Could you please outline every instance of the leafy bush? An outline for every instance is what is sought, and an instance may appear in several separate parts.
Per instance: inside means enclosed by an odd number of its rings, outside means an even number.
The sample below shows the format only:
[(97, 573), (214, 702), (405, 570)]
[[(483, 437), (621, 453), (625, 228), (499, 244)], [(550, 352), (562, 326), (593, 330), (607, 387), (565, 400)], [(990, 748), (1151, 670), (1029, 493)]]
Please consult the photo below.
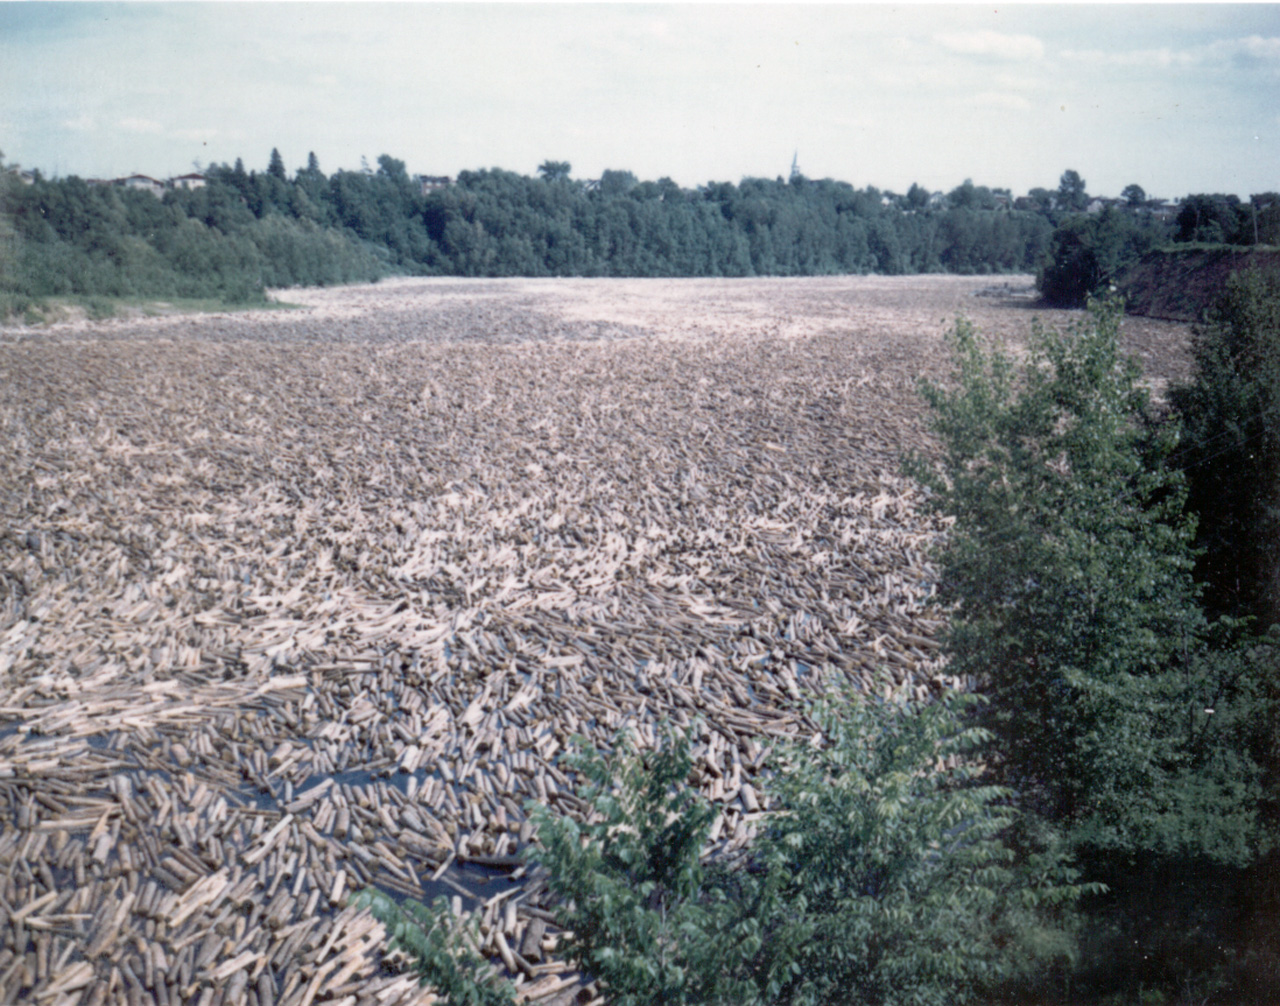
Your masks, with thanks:
[(976, 696), (947, 692), (933, 700), (914, 700), (905, 690), (882, 699), (849, 694), (816, 710), (825, 740), (819, 751), (793, 746), (779, 764), (773, 791), (776, 809), (758, 846), (764, 876), (747, 885), (753, 899), (768, 905), (764, 954), (755, 971), (763, 1001), (793, 1003), (956, 1004), (1029, 971), (1044, 971), (1072, 957), (1071, 906), (1082, 893), (1101, 890), (1097, 885), (1080, 885), (1053, 837), (1044, 831), (1018, 858), (1010, 844), (1018, 817), (1010, 804), (1011, 791), (995, 785), (979, 756), (991, 737), (985, 730), (965, 723), (965, 711), (979, 702)]
[(610, 759), (590, 752), (578, 760), (593, 815), (586, 825), (536, 810), (544, 850), (538, 854), (566, 906), (560, 920), (576, 934), (570, 951), (580, 966), (601, 979), (611, 1003), (816, 1003), (954, 1004), (1015, 975), (1032, 960), (1040, 967), (1071, 952), (1066, 909), (1084, 891), (1057, 852), (1042, 850), (1019, 863), (1002, 839), (1015, 819), (1007, 791), (983, 782), (981, 764), (971, 760), (987, 734), (961, 723), (961, 710), (976, 699), (955, 694), (920, 702), (900, 692), (882, 699), (849, 692), (815, 710), (825, 735), (821, 746), (797, 745), (780, 754), (768, 789), (773, 806), (746, 867), (702, 866), (699, 856), (714, 809), (684, 783), (691, 765), (686, 737), (668, 735), (660, 751), (640, 753), (626, 746)]
[(700, 859), (716, 811), (687, 782), (692, 765), (687, 738), (668, 735), (660, 751), (641, 753), (625, 742), (611, 759), (589, 750), (572, 761), (582, 780), (578, 793), (592, 808), (585, 825), (539, 806), (532, 808), (543, 848), (535, 856), (550, 870), (549, 888), (564, 900), (557, 920), (575, 935), (568, 948), (571, 960), (603, 982), (611, 1004), (637, 1006), (751, 1000), (751, 986), (743, 979), (748, 961), (761, 949), (760, 924), (727, 898), (725, 890), (709, 882)]
[(1170, 397), (1181, 422), (1181, 441), (1175, 458), (1187, 477), (1190, 508), (1200, 516), (1196, 544), (1203, 550), (1196, 573), (1207, 585), (1207, 600), (1215, 612), (1256, 618), (1259, 630), (1280, 621), (1280, 274), (1249, 269), (1231, 274), (1222, 296), (1193, 337), (1195, 373), (1191, 384), (1173, 388)]
[(1026, 367), (983, 345), (963, 321), (952, 336), (957, 371), (952, 387), (923, 386), (944, 451), (940, 467), (911, 466), (934, 493), (933, 506), (956, 519), (942, 558), (942, 600), (954, 606), (945, 644), (952, 672), (974, 676), (992, 701), (982, 720), (997, 737), (999, 776), (1017, 790), (1022, 808), (1063, 828), (1087, 877), (1109, 883), (1114, 891), (1090, 904), (1089, 968), (1076, 976), (1098, 994), (1132, 995), (1141, 984), (1170, 996), (1181, 981), (1214, 988), (1232, 970), (1248, 977), (1222, 950), (1240, 942), (1265, 911), (1245, 912), (1240, 899), (1272, 842), (1263, 819), (1263, 764), (1274, 719), (1274, 656), (1242, 639), (1237, 621), (1206, 621), (1192, 575), (1194, 519), (1185, 515), (1182, 473), (1168, 464), (1174, 438), (1149, 415), (1136, 364), (1119, 353), (1120, 306), (1094, 304), (1089, 319), (1065, 333), (1035, 329)]
[[(550, 890), (559, 897), (558, 922), (571, 932), (562, 943), (570, 960), (600, 982), (607, 1001), (622, 1006), (657, 1004), (861, 1004), (931, 1006), (965, 1002), (1016, 977), (1044, 973), (1073, 958), (1073, 904), (1084, 892), (1101, 892), (1101, 885), (1080, 884), (1052, 834), (1021, 829), (1007, 790), (990, 784), (979, 755), (989, 736), (962, 719), (978, 698), (954, 693), (919, 701), (903, 690), (877, 697), (842, 691), (815, 710), (822, 740), (788, 746), (774, 760), (767, 822), (745, 859), (706, 861), (708, 830), (718, 810), (687, 783), (692, 766), (688, 736), (666, 730), (656, 750), (641, 751), (625, 739), (609, 757), (587, 748), (572, 757), (588, 812), (583, 823), (531, 804), (542, 846), (531, 857), (548, 869)], [(509, 985), (487, 974), (442, 898), (433, 909), (408, 901), (403, 909), (376, 891), (359, 896), (392, 931), (392, 948), (406, 951), (423, 977), (452, 1002), (494, 1006), (510, 995)]]
[(391, 937), (388, 951), (403, 951), (414, 963), (423, 983), (431, 986), (452, 1006), (514, 1006), (514, 990), (478, 953), (478, 934), (474, 927), (466, 928), (451, 914), (447, 899), (440, 897), (429, 907), (409, 899), (402, 907), (382, 892), (368, 887), (354, 896), (350, 903), (369, 910), (387, 929)]
[(1256, 712), (1256, 678), (1247, 661), (1211, 655), (1191, 573), (1193, 523), (1181, 514), (1185, 495), (1180, 474), (1163, 463), (1171, 444), (1151, 430), (1137, 364), (1122, 356), (1119, 344), (1120, 307), (1095, 304), (1088, 320), (1064, 333), (1034, 328), (1028, 365), (1019, 373), (1000, 351), (984, 349), (969, 324), (958, 322), (952, 341), (957, 373), (954, 389), (923, 385), (945, 453), (940, 470), (916, 463), (914, 470), (933, 491), (933, 506), (957, 519), (943, 556), (943, 599), (955, 606), (946, 642), (953, 672), (977, 677), (992, 702), (985, 722), (997, 735), (1006, 779), (1019, 790), (1024, 805), (1072, 828), (1079, 841), (1106, 848), (1175, 851), (1236, 863), (1249, 859), (1257, 834), (1257, 766), (1237, 747), (1239, 723)]
[(1089, 297), (1103, 294), (1124, 270), (1141, 259), (1144, 254), (1163, 240), (1167, 228), (1152, 219), (1108, 208), (1099, 214), (1078, 215), (1067, 218), (1053, 232), (1037, 275), (1037, 286), (1046, 302), (1058, 307), (1084, 307)]

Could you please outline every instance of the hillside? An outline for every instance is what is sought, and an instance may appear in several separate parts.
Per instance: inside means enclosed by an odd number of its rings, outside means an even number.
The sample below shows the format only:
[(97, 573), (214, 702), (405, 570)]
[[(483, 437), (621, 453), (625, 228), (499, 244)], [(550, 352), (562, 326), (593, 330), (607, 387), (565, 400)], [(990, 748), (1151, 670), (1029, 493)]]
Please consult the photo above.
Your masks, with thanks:
[(1273, 247), (1255, 249), (1239, 246), (1193, 244), (1160, 248), (1147, 253), (1139, 262), (1123, 274), (1117, 285), (1120, 293), (1125, 299), (1128, 313), (1169, 320), (1197, 321), (1222, 288), (1228, 276), (1239, 269), (1254, 267), (1270, 270), (1280, 269), (1280, 249)]

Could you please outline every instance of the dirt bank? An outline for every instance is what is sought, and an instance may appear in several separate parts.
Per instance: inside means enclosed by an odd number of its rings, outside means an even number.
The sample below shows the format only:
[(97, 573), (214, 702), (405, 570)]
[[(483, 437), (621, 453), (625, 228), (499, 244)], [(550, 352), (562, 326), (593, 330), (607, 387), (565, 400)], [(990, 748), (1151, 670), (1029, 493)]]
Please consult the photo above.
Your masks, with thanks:
[(1194, 246), (1186, 248), (1156, 250), (1148, 254), (1121, 279), (1117, 286), (1131, 314), (1166, 320), (1198, 321), (1224, 287), (1228, 276), (1241, 269), (1258, 268), (1270, 271), (1280, 270), (1280, 251), (1273, 249), (1259, 250), (1222, 246)]

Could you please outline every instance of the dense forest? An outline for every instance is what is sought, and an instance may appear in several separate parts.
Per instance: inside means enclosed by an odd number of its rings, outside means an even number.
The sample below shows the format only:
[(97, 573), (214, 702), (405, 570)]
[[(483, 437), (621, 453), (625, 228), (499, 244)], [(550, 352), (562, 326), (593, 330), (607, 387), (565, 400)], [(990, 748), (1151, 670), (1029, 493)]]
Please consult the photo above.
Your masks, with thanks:
[[(70, 177), (51, 181), (31, 172), (25, 185), (13, 170), (0, 174), (0, 291), (9, 314), (33, 297), (207, 297), (235, 303), (261, 300), (267, 288), (374, 280), (387, 275), (521, 276), (758, 276), (939, 273), (988, 274), (1041, 271), (1047, 295), (1077, 301), (1145, 250), (1169, 240), (1253, 243), (1258, 223), (1235, 196), (1191, 196), (1176, 219), (1134, 184), (1117, 205), (1091, 214), (1084, 179), (1069, 169), (1055, 190), (1035, 189), (1023, 196), (966, 182), (945, 195), (914, 185), (903, 195), (801, 176), (711, 183), (685, 190), (668, 178), (642, 182), (626, 170), (606, 170), (598, 180), (575, 180), (567, 162), (546, 161), (535, 178), (497, 169), (462, 172), (453, 183), (426, 191), (399, 160), (384, 154), (373, 168), (324, 174), (314, 154), (291, 176), (276, 150), (265, 172), (246, 171), (241, 161), (208, 167), (201, 188), (168, 188), (162, 195)], [(1264, 213), (1263, 238), (1277, 230), (1279, 207)]]

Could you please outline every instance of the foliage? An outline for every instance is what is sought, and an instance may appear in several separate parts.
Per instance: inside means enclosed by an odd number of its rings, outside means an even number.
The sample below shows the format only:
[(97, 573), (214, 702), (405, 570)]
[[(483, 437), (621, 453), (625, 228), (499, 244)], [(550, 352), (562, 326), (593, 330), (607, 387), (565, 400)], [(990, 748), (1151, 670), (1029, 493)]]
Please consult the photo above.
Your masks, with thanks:
[(1060, 178), (1057, 194), (1056, 204), (1058, 208), (1076, 213), (1084, 211), (1089, 201), (1086, 184), (1077, 171), (1068, 168)]
[(412, 960), (423, 985), (429, 985), (451, 1006), (514, 1006), (514, 989), (478, 954), (479, 936), (477, 927), (466, 928), (451, 914), (447, 899), (439, 896), (430, 907), (407, 899), (402, 907), (378, 889), (366, 888), (352, 898), (351, 903), (361, 908), (367, 908), (386, 928), (391, 937), (387, 950), (403, 952)]
[(751, 989), (743, 979), (745, 961), (760, 949), (759, 923), (742, 915), (721, 890), (708, 884), (700, 859), (715, 811), (687, 782), (692, 765), (687, 739), (669, 736), (659, 751), (640, 753), (625, 741), (612, 759), (587, 750), (572, 762), (582, 781), (578, 792), (593, 810), (586, 824), (553, 814), (542, 806), (532, 808), (543, 848), (535, 857), (550, 870), (550, 888), (566, 903), (558, 914), (560, 923), (575, 934), (569, 946), (570, 959), (604, 983), (610, 1002), (621, 1006), (746, 1001)]
[(1215, 613), (1256, 618), (1259, 630), (1280, 621), (1280, 275), (1250, 269), (1233, 273), (1206, 323), (1195, 330), (1193, 341), (1195, 369), (1193, 382), (1173, 389), (1170, 396), (1181, 422), (1181, 441), (1175, 458), (1186, 474), (1190, 508), (1199, 515), (1197, 545), (1203, 550), (1196, 573), (1206, 585), (1206, 600)]
[(1242, 205), (1238, 197), (1233, 195), (1200, 193), (1189, 195), (1182, 200), (1182, 207), (1175, 221), (1177, 229), (1172, 239), (1177, 242), (1196, 242), (1214, 244), (1252, 244), (1252, 225), (1250, 212), (1247, 207)]
[(969, 324), (959, 321), (952, 337), (956, 386), (922, 385), (944, 453), (940, 470), (916, 462), (912, 469), (933, 490), (933, 505), (957, 521), (943, 557), (943, 600), (955, 607), (946, 639), (951, 672), (975, 677), (992, 702), (984, 721), (998, 738), (1003, 777), (1018, 790), (1023, 806), (1069, 829), (1076, 844), (1097, 849), (1150, 851), (1244, 865), (1258, 848), (1258, 771), (1240, 737), (1258, 710), (1256, 670), (1245, 656), (1210, 649), (1191, 574), (1193, 522), (1181, 516), (1185, 494), (1180, 473), (1165, 466), (1168, 440), (1152, 433), (1137, 365), (1119, 352), (1119, 304), (1094, 305), (1088, 320), (1065, 333), (1035, 327), (1028, 364), (1019, 372), (1008, 355), (984, 348)]
[(1061, 307), (1083, 307), (1090, 296), (1102, 295), (1121, 273), (1164, 239), (1165, 228), (1148, 216), (1107, 208), (1100, 213), (1067, 217), (1052, 233), (1045, 256), (1037, 275), (1037, 286), (1047, 303)]
[(920, 702), (899, 691), (877, 699), (848, 691), (814, 712), (823, 729), (823, 744), (791, 746), (774, 764), (769, 822), (754, 844), (750, 866), (702, 865), (699, 858), (715, 810), (685, 783), (691, 767), (688, 737), (667, 734), (659, 751), (642, 753), (625, 744), (609, 759), (589, 751), (577, 761), (591, 815), (585, 825), (535, 807), (552, 889), (566, 901), (560, 921), (576, 934), (569, 951), (580, 966), (600, 979), (612, 1003), (816, 1003), (937, 1004), (963, 1002), (979, 989), (1005, 981), (1032, 963), (1041, 968), (1070, 953), (1069, 906), (1084, 890), (1059, 854), (1045, 847), (1018, 864), (1001, 838), (1015, 819), (1004, 789), (985, 783), (974, 755), (987, 734), (960, 721), (961, 710), (976, 698), (954, 694)]
[(764, 956), (755, 973), (765, 1001), (795, 1003), (957, 1004), (1029, 970), (1040, 971), (1071, 955), (1070, 906), (1083, 893), (1101, 888), (1080, 883), (1049, 837), (1019, 861), (1009, 843), (1017, 818), (1005, 788), (994, 785), (979, 756), (991, 735), (964, 721), (964, 711), (979, 699), (952, 692), (921, 702), (900, 691), (881, 698), (851, 694), (823, 705), (815, 714), (826, 735), (820, 751), (796, 747), (786, 753), (775, 778), (775, 812), (759, 846), (765, 875), (747, 888), (770, 908)]
[(928, 194), (917, 186), (912, 197), (894, 198), (834, 181), (748, 179), (684, 190), (669, 179), (643, 183), (627, 170), (607, 170), (596, 184), (574, 181), (567, 162), (544, 161), (535, 179), (500, 170), (461, 172), (455, 184), (423, 195), (410, 179), (403, 161), (382, 153), (376, 170), (322, 172), (314, 153), (291, 180), (276, 149), (265, 172), (246, 171), (242, 161), (207, 167), (205, 187), (165, 192), (164, 198), (72, 178), (21, 185), (6, 174), (6, 227), (0, 223), (0, 292), (19, 296), (211, 297), (242, 302), (261, 299), (266, 286), (326, 284), (373, 278), (389, 273), (473, 275), (698, 276), (807, 275), (938, 271), (985, 273), (1031, 270), (1045, 247), (1051, 225), (1042, 213), (997, 211), (990, 190), (966, 183), (955, 207), (930, 207)]

